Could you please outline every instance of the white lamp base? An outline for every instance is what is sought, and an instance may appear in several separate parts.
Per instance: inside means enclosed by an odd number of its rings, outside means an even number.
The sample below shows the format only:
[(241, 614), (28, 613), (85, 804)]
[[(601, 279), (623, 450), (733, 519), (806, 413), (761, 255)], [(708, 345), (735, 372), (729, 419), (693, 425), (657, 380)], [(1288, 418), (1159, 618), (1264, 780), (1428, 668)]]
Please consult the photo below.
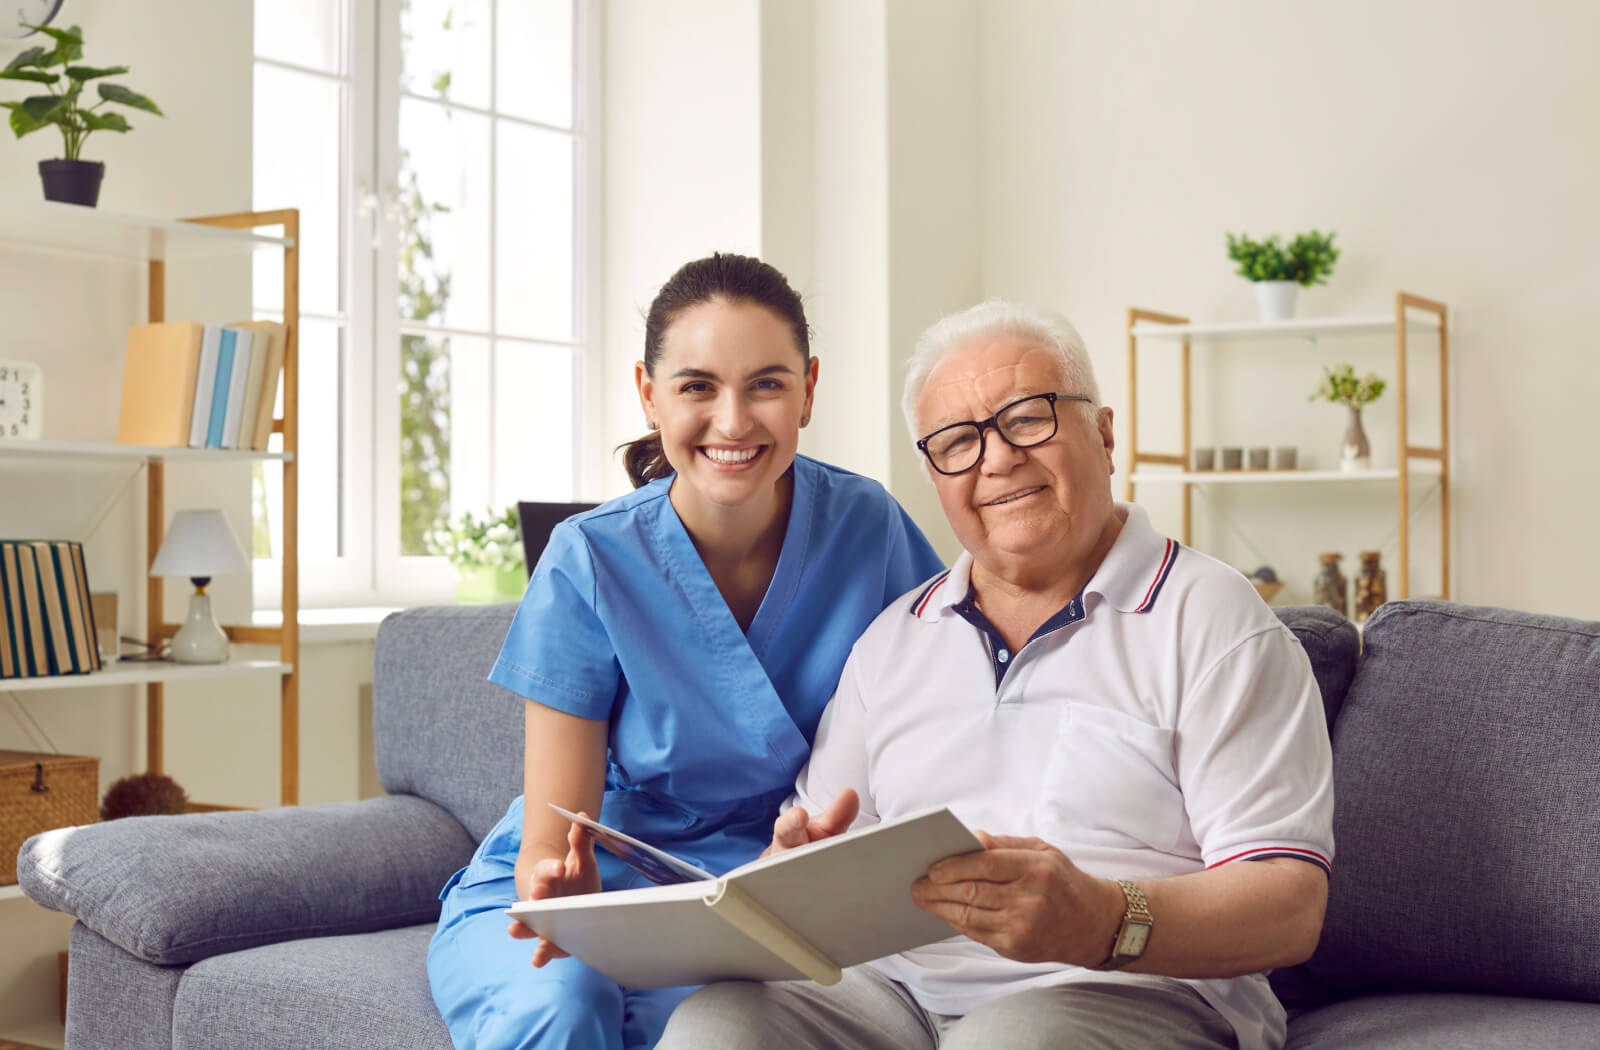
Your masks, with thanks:
[(172, 639), (171, 658), (176, 662), (194, 664), (214, 664), (227, 661), (230, 653), (227, 635), (217, 623), (213, 614), (209, 597), (199, 588), (191, 597), (184, 625)]

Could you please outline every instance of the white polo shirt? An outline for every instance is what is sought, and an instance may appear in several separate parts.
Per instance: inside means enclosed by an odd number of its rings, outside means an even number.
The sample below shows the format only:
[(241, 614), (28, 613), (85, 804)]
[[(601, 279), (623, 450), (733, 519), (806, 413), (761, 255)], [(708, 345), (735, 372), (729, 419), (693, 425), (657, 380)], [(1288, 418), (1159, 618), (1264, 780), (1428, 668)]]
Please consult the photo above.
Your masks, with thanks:
[[(1155, 533), (1141, 507), (1118, 503), (1125, 527), (1085, 589), (1014, 653), (970, 602), (971, 555), (888, 607), (857, 641), (819, 727), (812, 756), (797, 781), (797, 800), (815, 812), (848, 786), (862, 797), (858, 825), (893, 819), (926, 807), (947, 804), (968, 826), (999, 834), (1043, 837), (1086, 871), (1100, 877), (1145, 878), (1178, 875), (1241, 860), (1290, 855), (1329, 869), (1332, 856), (1331, 754), (1320, 695), (1303, 649), (1238, 571)], [(1078, 979), (1142, 981), (1149, 977), (1012, 961), (962, 936), (874, 963), (906, 985), (925, 1010), (962, 1015), (986, 1001), (1029, 987)], [(1188, 981), (1235, 1027), (1241, 1050), (1275, 1050), (1285, 1038), (1285, 1016), (1263, 973), (1234, 979)]]

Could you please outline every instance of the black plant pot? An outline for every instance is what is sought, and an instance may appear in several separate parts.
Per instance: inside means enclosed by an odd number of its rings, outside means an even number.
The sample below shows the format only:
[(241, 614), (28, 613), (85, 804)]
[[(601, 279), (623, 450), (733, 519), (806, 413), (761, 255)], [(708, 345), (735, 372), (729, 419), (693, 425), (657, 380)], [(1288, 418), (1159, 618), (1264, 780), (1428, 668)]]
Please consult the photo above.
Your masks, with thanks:
[(44, 195), (47, 200), (94, 207), (97, 202), (105, 167), (104, 162), (60, 159), (39, 160), (38, 165), (43, 185)]

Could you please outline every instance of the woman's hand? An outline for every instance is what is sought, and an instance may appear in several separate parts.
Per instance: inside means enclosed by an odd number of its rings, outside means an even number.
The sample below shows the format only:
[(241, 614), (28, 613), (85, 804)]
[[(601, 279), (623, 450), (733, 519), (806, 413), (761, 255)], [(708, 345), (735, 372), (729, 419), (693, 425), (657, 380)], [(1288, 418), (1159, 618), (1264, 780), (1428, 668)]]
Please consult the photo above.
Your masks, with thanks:
[(848, 829), (854, 821), (860, 810), (859, 798), (853, 789), (844, 789), (820, 816), (810, 817), (804, 808), (795, 806), (779, 816), (774, 823), (773, 839), (761, 856), (767, 856), (839, 834)]
[[(602, 887), (594, 852), (593, 838), (583, 826), (573, 823), (567, 834), (568, 852), (564, 859), (547, 858), (534, 863), (527, 899), (536, 900), (598, 892)], [(539, 941), (532, 959), (532, 966), (541, 967), (553, 959), (568, 957), (568, 953), (539, 935), (519, 921), (513, 921), (507, 931), (516, 939), (535, 939)]]

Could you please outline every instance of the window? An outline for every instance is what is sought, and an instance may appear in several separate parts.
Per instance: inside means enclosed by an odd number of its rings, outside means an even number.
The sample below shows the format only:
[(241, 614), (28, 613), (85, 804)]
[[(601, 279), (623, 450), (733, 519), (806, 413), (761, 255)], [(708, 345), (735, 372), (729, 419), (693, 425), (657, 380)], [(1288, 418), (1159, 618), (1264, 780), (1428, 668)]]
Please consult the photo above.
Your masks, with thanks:
[[(599, 342), (590, 316), (596, 171), (589, 113), (594, 113), (587, 0), (278, 0), (255, 6), (254, 198), (259, 208), (301, 208), (299, 553), (302, 602), (308, 605), (394, 604), (446, 599), (454, 588), (451, 568), (428, 551), (427, 532), (451, 516), (530, 499), (565, 501), (578, 497), (584, 383)], [(255, 499), (256, 592), (266, 600), (277, 594), (281, 531), (274, 463), (258, 469)], [(274, 264), (264, 257), (257, 265), (253, 307), (260, 317), (282, 316)]]

